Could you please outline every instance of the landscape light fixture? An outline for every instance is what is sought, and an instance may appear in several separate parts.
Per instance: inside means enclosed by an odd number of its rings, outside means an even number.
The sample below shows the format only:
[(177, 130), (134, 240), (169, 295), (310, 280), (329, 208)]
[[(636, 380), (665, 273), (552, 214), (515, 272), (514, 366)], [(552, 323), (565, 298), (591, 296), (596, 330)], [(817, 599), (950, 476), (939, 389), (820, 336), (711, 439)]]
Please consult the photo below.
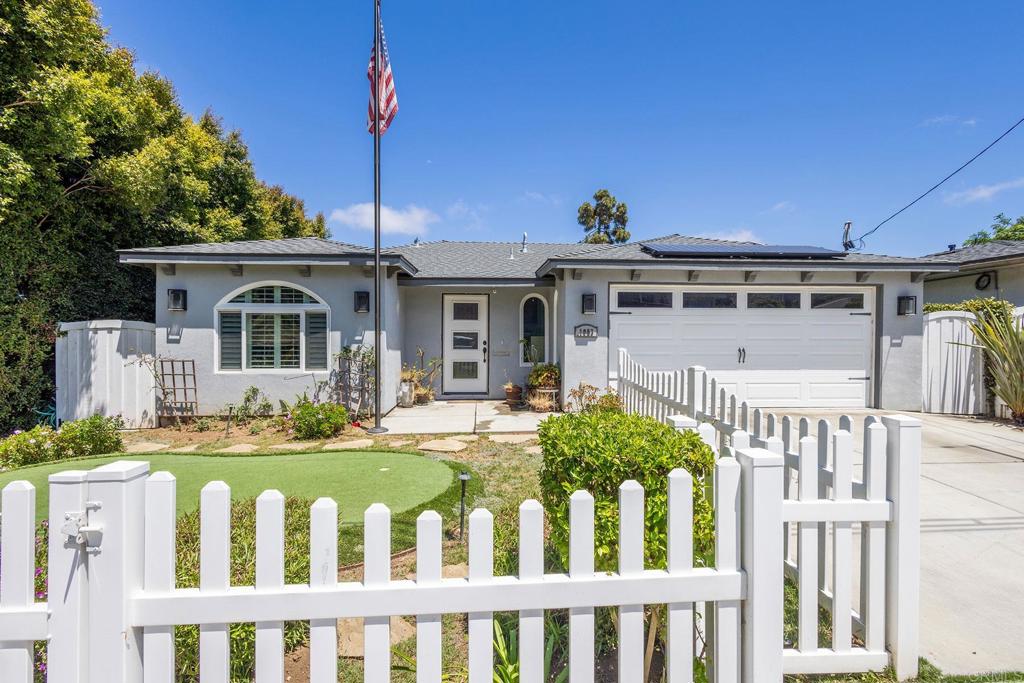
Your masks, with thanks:
[(597, 297), (596, 293), (584, 293), (582, 296), (582, 314), (596, 314), (597, 304)]
[(354, 313), (368, 313), (370, 309), (370, 295), (369, 291), (354, 291)]
[(167, 309), (170, 311), (187, 311), (187, 290), (183, 289), (167, 289)]
[(461, 471), (458, 476), (461, 486), (460, 509), (460, 527), (459, 538), (461, 541), (464, 537), (465, 507), (465, 503), (467, 483), (471, 477), (469, 473), (465, 471)]

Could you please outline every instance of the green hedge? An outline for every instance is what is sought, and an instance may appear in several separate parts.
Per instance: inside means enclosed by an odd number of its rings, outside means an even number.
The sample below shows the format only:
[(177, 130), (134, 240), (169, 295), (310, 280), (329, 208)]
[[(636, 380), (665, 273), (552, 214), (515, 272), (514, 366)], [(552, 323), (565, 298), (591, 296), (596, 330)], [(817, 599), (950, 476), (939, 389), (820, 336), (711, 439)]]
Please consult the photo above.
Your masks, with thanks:
[(1004, 316), (1011, 320), (1016, 309), (1011, 302), (990, 297), (980, 297), (955, 303), (926, 303), (923, 308), (924, 313), (928, 313), (948, 311), (961, 311), (968, 312), (978, 315), (990, 314), (998, 316)]
[(25, 431), (17, 430), (0, 442), (0, 472), (24, 466), (57, 461), (78, 457), (106, 454), (120, 451), (124, 448), (119, 429), (124, 425), (119, 417), (110, 418), (97, 415), (88, 418), (64, 423), (56, 430), (42, 424)]
[(713, 545), (713, 512), (708, 490), (715, 459), (714, 454), (694, 431), (680, 432), (649, 417), (605, 411), (589, 411), (550, 417), (539, 426), (539, 439), (544, 452), (541, 485), (543, 502), (549, 518), (553, 550), (563, 569), (567, 567), (569, 535), (569, 496), (576, 490), (588, 490), (595, 498), (595, 546), (597, 571), (613, 570), (617, 565), (618, 519), (618, 490), (621, 483), (631, 479), (639, 482), (646, 491), (645, 541), (646, 567), (665, 568), (667, 553), (667, 475), (675, 468), (687, 469), (694, 478), (694, 544), (697, 563), (708, 563)]

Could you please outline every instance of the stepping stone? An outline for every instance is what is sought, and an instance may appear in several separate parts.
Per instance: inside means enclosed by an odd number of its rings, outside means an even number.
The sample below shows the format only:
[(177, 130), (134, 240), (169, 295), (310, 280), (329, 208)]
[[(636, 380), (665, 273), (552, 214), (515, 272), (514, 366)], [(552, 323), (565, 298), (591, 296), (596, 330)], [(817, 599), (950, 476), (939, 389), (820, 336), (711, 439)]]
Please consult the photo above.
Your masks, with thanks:
[(199, 448), (199, 444), (193, 444), (184, 446), (172, 448), (167, 452), (174, 453), (182, 453), (180, 454), (196, 452)]
[(318, 442), (290, 442), (286, 443), (278, 444), (271, 446), (271, 449), (290, 451), (308, 451), (317, 450), (318, 446)]
[(465, 442), (472, 442), (477, 441), (480, 437), (476, 434), (466, 434), (464, 435), (459, 435), (451, 437), (452, 439)]
[(259, 449), (255, 444), (241, 443), (215, 450), (215, 452), (222, 453), (251, 453)]
[(323, 446), (323, 450), (340, 450), (357, 449), (370, 447), (374, 444), (372, 439), (356, 439), (342, 442), (327, 443)]
[(541, 445), (534, 445), (525, 448), (525, 452), (529, 454), (536, 455), (541, 455), (543, 452)]
[(452, 439), (438, 439), (426, 442), (417, 446), (421, 450), (440, 452), (457, 452), (465, 449), (469, 446), (465, 442)]
[[(364, 644), (363, 619), (359, 618), (338, 619), (338, 654), (343, 657), (358, 658), (363, 658)], [(390, 620), (390, 644), (394, 646), (416, 635), (416, 627), (401, 617), (392, 616)]]
[(387, 442), (388, 446), (397, 448), (413, 443), (413, 440), (404, 439), (406, 440), (399, 440)]
[(491, 441), (500, 443), (519, 444), (537, 439), (536, 434), (528, 433), (522, 434), (494, 434), (489, 436)]
[(150, 442), (146, 442), (145, 441), (131, 444), (126, 447), (126, 453), (149, 453), (159, 451), (166, 449), (169, 445), (164, 443)]

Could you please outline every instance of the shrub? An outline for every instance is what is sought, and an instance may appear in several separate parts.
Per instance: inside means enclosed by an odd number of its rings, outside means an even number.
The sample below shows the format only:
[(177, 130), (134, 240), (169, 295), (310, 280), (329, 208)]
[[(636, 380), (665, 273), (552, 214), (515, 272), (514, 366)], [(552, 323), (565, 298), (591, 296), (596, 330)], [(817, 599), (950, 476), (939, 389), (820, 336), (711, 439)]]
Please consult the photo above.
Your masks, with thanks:
[(573, 412), (604, 411), (622, 412), (623, 408), (622, 400), (611, 387), (606, 388), (605, 393), (598, 395), (598, 387), (582, 382), (568, 392), (568, 409)]
[(535, 363), (528, 376), (528, 385), (532, 387), (553, 388), (558, 387), (561, 381), (560, 368), (556, 363)]
[(1024, 324), (1002, 316), (981, 313), (976, 322), (970, 322), (969, 326), (977, 341), (973, 347), (983, 349), (986, 360), (986, 368), (992, 379), (992, 388), (995, 394), (1006, 403), (1010, 410), (1013, 421), (1019, 424), (1024, 423)]
[(346, 409), (342, 406), (330, 403), (313, 403), (305, 399), (300, 399), (293, 408), (291, 414), (292, 429), (296, 438), (303, 439), (329, 438), (341, 432), (348, 422), (348, 414)]
[[(284, 575), (286, 584), (303, 584), (309, 582), (309, 525), (311, 500), (291, 497), (285, 499), (284, 554)], [(250, 586), (255, 584), (255, 551), (256, 545), (255, 522), (256, 498), (234, 501), (231, 507), (231, 537), (230, 584), (236, 586)], [(196, 510), (179, 517), (177, 524), (177, 587), (182, 588), (199, 587), (200, 512)], [(230, 625), (230, 681), (251, 681), (254, 674), (255, 664), (255, 625), (251, 623), (235, 623)], [(175, 629), (178, 673), (178, 681), (198, 681), (198, 640), (199, 628), (195, 626), (180, 626)], [(307, 642), (308, 622), (285, 622), (284, 637), (286, 653)]]
[(197, 432), (201, 433), (211, 431), (214, 426), (214, 421), (209, 417), (201, 417), (192, 422), (192, 428)]
[(947, 311), (965, 311), (978, 315), (986, 313), (1012, 320), (1015, 308), (1011, 302), (991, 297), (981, 297), (962, 301), (957, 303), (928, 303), (923, 306), (923, 313), (929, 313)]
[(567, 567), (569, 535), (569, 495), (580, 489), (590, 492), (595, 498), (595, 539), (596, 567), (598, 571), (613, 570), (617, 563), (618, 507), (618, 488), (624, 480), (634, 479), (644, 487), (646, 499), (645, 531), (646, 567), (665, 568), (667, 548), (667, 475), (675, 468), (686, 468), (694, 478), (694, 544), (697, 563), (708, 564), (713, 544), (713, 520), (711, 503), (706, 492), (714, 464), (714, 454), (694, 431), (680, 432), (649, 417), (608, 411), (589, 411), (548, 418), (539, 425), (539, 439), (544, 452), (541, 485), (543, 501), (550, 523), (550, 538), (563, 569)]
[(250, 386), (245, 391), (239, 404), (235, 407), (234, 416), (237, 424), (245, 424), (255, 417), (267, 416), (273, 414), (273, 405), (267, 396), (257, 386)]
[(0, 468), (7, 470), (23, 466), (56, 461), (77, 457), (105, 454), (123, 450), (123, 442), (118, 431), (123, 424), (119, 417), (105, 417), (97, 415), (80, 420), (66, 422), (57, 431), (43, 424), (26, 431), (18, 430), (0, 442)]

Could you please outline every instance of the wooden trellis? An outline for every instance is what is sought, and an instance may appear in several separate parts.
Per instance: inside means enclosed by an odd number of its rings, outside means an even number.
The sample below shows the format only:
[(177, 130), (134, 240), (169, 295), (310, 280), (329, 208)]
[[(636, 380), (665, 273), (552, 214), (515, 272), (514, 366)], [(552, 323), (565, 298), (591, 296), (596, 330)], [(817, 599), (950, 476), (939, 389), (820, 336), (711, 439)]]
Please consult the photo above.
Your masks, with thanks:
[(194, 360), (159, 359), (159, 366), (161, 399), (159, 407), (159, 413), (161, 417), (195, 416), (198, 411), (196, 373)]

